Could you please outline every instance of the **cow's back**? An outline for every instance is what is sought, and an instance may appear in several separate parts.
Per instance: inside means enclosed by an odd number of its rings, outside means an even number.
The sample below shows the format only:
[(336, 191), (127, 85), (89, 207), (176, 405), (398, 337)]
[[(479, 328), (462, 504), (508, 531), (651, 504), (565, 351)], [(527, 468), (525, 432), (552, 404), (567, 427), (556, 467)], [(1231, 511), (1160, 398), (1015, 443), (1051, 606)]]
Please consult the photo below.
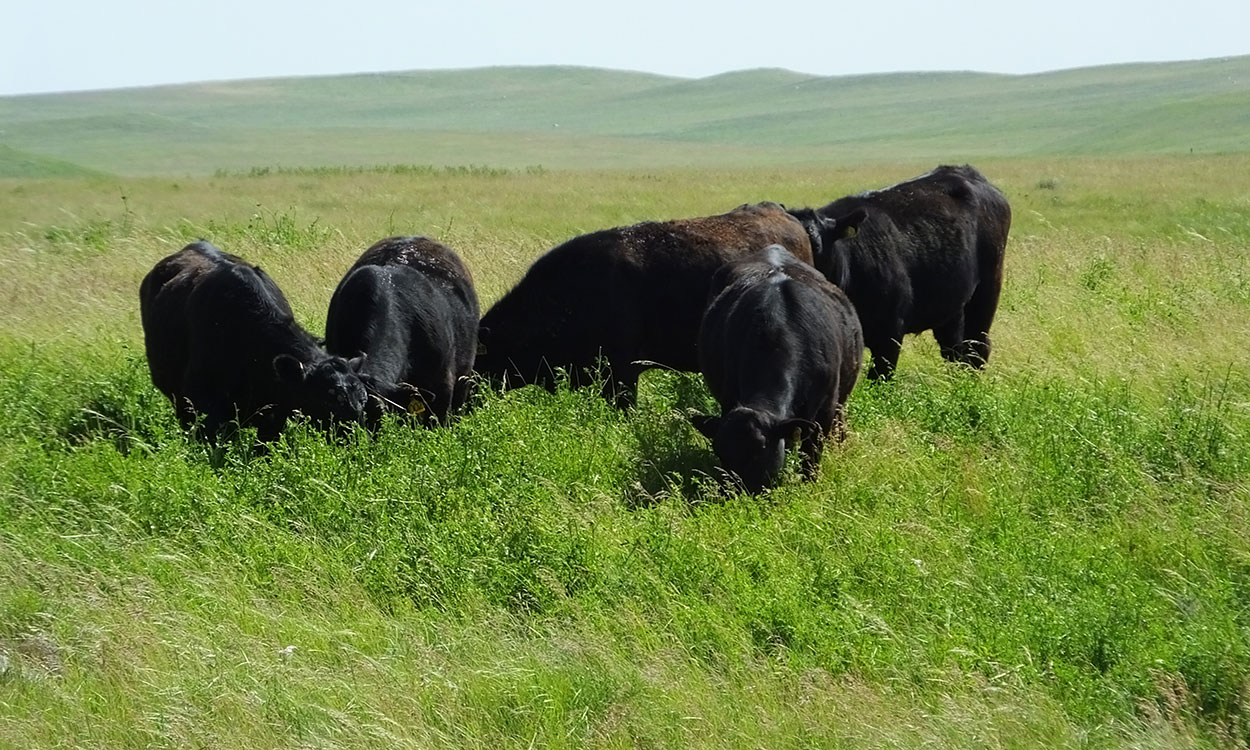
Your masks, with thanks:
[(940, 166), (928, 174), (885, 188), (843, 197), (819, 209), (822, 215), (832, 218), (849, 215), (860, 208), (869, 214), (866, 225), (892, 237), (893, 241), (911, 242), (908, 238), (920, 237), (935, 240), (960, 241), (983, 237), (988, 246), (1004, 246), (1012, 217), (1006, 197), (973, 166)]
[(639, 371), (654, 363), (681, 370), (697, 370), (696, 338), (712, 275), (727, 260), (771, 244), (780, 244), (808, 263), (812, 257), (810, 241), (803, 226), (776, 203), (745, 205), (717, 216), (644, 223), (594, 232), (571, 239), (540, 257), (517, 285), (489, 310), (481, 322), (485, 353), (479, 355), (479, 370), (488, 375), (503, 372), (511, 360), (524, 380), (548, 366), (579, 368), (591, 367), (602, 354), (625, 381), (635, 380)]
[(247, 367), (263, 373), (269, 365), (268, 359), (278, 352), (301, 353), (316, 346), (312, 339), (295, 321), (292, 308), (274, 281), (260, 268), (243, 262), (220, 265), (203, 275), (196, 284), (187, 305), (192, 345), (192, 357), (211, 369), (236, 371)]
[(181, 250), (160, 260), (144, 278), (140, 287), (141, 322), (144, 330), (145, 348), (153, 384), (169, 397), (181, 392), (181, 382), (188, 363), (193, 293), (206, 278), (223, 267), (242, 260), (223, 252), (207, 242), (199, 241), (188, 245)]
[[(973, 166), (941, 166), (926, 175), (886, 188), (844, 197), (819, 210), (822, 215), (834, 218), (862, 210), (867, 214), (856, 237), (845, 241), (855, 259), (859, 274), (847, 290), (867, 319), (889, 318), (895, 309), (902, 310), (905, 332), (914, 333), (928, 329), (965, 305), (984, 278), (1001, 278), (1001, 264), (1010, 212), (1001, 194)], [(998, 217), (1007, 209), (1006, 226)]]
[(393, 267), (406, 267), (441, 284), (460, 298), (465, 305), (475, 308), (474, 315), (478, 314), (476, 308), (478, 304), (472, 275), (469, 268), (455, 251), (432, 239), (422, 236), (402, 236), (388, 238), (377, 242), (364, 252), (349, 271), (366, 266)]
[(804, 228), (777, 203), (743, 205), (727, 214), (653, 224), (636, 225), (625, 230), (625, 248), (644, 248), (625, 268), (634, 272), (637, 281), (625, 287), (640, 298), (641, 356), (681, 370), (697, 370), (695, 341), (714, 275), (723, 265), (771, 245), (782, 246), (798, 259), (808, 264), (812, 262), (811, 243)]
[(753, 400), (781, 402), (788, 400), (801, 411), (816, 408), (820, 399), (828, 395), (827, 384), (841, 381), (847, 387), (836, 396), (844, 401), (858, 374), (863, 345), (858, 317), (848, 297), (808, 264), (772, 247), (726, 263), (714, 276), (700, 332), (699, 345), (700, 367), (712, 392), (723, 405)]
[(427, 404), (441, 420), (462, 402), (465, 391), (462, 379), (472, 372), (477, 346), (479, 304), (468, 267), (453, 250), (425, 236), (384, 238), (366, 250), (342, 279), (331, 298), (326, 325), (326, 349), (347, 358), (363, 352), (367, 355), (361, 370), (377, 397), (390, 402), (402, 382), (428, 395)]
[(720, 264), (771, 245), (780, 245), (804, 263), (812, 264), (812, 249), (806, 230), (780, 204), (765, 202), (756, 204), (746, 204), (724, 214), (690, 219), (681, 219), (663, 223), (688, 249), (697, 250), (705, 248), (716, 255)]

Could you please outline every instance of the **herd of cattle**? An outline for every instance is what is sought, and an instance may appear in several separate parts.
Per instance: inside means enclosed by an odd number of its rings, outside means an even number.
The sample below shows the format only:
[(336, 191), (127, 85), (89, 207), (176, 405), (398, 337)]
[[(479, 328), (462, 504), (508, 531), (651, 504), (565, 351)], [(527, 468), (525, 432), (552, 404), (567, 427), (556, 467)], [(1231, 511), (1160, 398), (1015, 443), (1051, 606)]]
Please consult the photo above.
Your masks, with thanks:
[(464, 404), (473, 372), (500, 387), (535, 384), (553, 389), (561, 371), (575, 384), (601, 383), (606, 397), (628, 407), (642, 370), (655, 366), (702, 373), (722, 415), (693, 417), (725, 468), (753, 492), (771, 485), (783, 465), (787, 444), (801, 443), (803, 474), (815, 475), (825, 437), (844, 433), (843, 406), (858, 377), (865, 347), (871, 352), (870, 378), (890, 378), (905, 334), (932, 330), (945, 359), (979, 368), (990, 358), (989, 330), (997, 307), (1011, 213), (1003, 194), (971, 166), (941, 166), (927, 174), (885, 189), (848, 196), (818, 209), (790, 209), (771, 202), (745, 205), (717, 216), (637, 224), (577, 236), (538, 258), (518, 283), (481, 317), (470, 271), (453, 250), (425, 237), (385, 238), (366, 250), (337, 286), (329, 305), (324, 342), (299, 326), (283, 293), (264, 271), (201, 240), (162, 260), (145, 276), (139, 293), (146, 352), (153, 382), (172, 402), (182, 425), (213, 442), (232, 421), (256, 427), (260, 440), (274, 440), (295, 411), (324, 426), (354, 421), (374, 427), (386, 412), (410, 413), (443, 424)]

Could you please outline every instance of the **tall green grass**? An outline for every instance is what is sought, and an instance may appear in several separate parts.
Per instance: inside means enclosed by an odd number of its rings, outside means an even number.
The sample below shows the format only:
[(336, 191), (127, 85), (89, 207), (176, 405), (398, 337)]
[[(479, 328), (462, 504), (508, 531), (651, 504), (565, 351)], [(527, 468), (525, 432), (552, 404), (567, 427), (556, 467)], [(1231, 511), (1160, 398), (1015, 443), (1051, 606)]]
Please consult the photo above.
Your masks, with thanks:
[(1017, 214), (991, 366), (979, 374), (945, 366), (929, 338), (908, 339), (895, 383), (859, 385), (850, 400), (850, 438), (826, 451), (817, 483), (789, 478), (768, 496), (742, 496), (720, 484), (714, 455), (684, 415), (713, 405), (698, 376), (648, 372), (635, 410), (618, 412), (587, 391), (481, 392), (469, 413), (445, 430), (420, 430), (398, 421), (332, 442), (297, 423), (263, 456), (242, 438), (216, 451), (188, 440), (148, 378), (135, 309), (138, 280), (155, 259), (199, 235), (262, 262), (291, 295), (301, 318), (315, 331), (336, 278), (384, 227), (435, 234), (468, 257), (486, 303), (497, 297), (541, 249), (596, 225), (717, 211), (760, 195), (806, 204), (893, 180), (893, 173), (725, 172), (595, 175), (373, 174), (269, 175), (182, 182), (57, 182), (11, 185), (0, 240), (0, 453), (0, 744), (13, 746), (688, 747), (1238, 747), (1248, 742), (1250, 501), (1250, 309), (1245, 188), (1236, 161), (1101, 161), (981, 164), (1007, 191)]

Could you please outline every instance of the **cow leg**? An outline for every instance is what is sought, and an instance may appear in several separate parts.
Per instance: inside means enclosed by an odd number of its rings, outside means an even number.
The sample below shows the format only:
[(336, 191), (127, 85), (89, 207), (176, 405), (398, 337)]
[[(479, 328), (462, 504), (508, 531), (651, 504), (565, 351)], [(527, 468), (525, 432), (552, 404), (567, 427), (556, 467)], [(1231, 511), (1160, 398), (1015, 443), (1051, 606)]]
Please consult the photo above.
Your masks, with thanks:
[(468, 376), (456, 378), (455, 383), (452, 389), (451, 404), (451, 408), (452, 412), (459, 412), (470, 398), (473, 382), (472, 378)]
[(829, 404), (821, 408), (816, 417), (817, 429), (802, 442), (800, 449), (801, 458), (800, 469), (804, 480), (813, 481), (818, 478), (820, 471), (820, 461), (823, 454), (824, 443), (827, 435), (833, 435), (839, 421), (840, 405), (835, 400), (831, 399)]
[(455, 398), (456, 380), (453, 373), (447, 373), (443, 381), (439, 384), (432, 397), (430, 407), (439, 424), (448, 425)]
[(215, 408), (204, 409), (203, 415), (203, 419), (200, 425), (200, 438), (211, 445), (216, 445), (222, 434), (223, 427), (227, 424), (228, 420), (223, 411)]
[(251, 423), (257, 430), (257, 440), (262, 443), (268, 443), (276, 441), (281, 435), (282, 430), (285, 426), (285, 420), (281, 420), (276, 417), (270, 417), (266, 416)]
[(808, 481), (813, 481), (819, 477), (820, 467), (820, 460), (822, 456), (825, 438), (825, 433), (822, 427), (816, 431), (803, 441), (800, 449), (801, 455), (801, 462), (800, 467), (803, 478)]
[(196, 411), (189, 399), (181, 395), (175, 394), (172, 398), (177, 418), (182, 429), (186, 431), (194, 427), (196, 419)]
[(843, 403), (836, 403), (833, 408), (833, 414), (829, 433), (837, 442), (841, 442), (845, 440), (847, 436), (847, 428), (845, 418), (845, 408)]
[(996, 312), (1001, 290), (1001, 276), (996, 276), (980, 283), (964, 309), (964, 337), (961, 361), (974, 368), (980, 369), (988, 362), (991, 349), (989, 330)]
[(819, 477), (820, 469), (820, 461), (822, 456), (826, 434), (826, 427), (822, 425), (803, 441), (800, 448), (801, 459), (800, 469), (803, 479), (807, 481), (814, 481)]
[(197, 438), (214, 445), (216, 444), (222, 428), (227, 420), (228, 411), (215, 396), (212, 387), (197, 383), (193, 379), (179, 398), (179, 418), (185, 430), (194, 428)]
[(963, 362), (965, 346), (964, 337), (965, 320), (962, 310), (948, 321), (933, 328), (933, 335), (940, 348), (941, 356), (946, 360), (952, 362)]
[(631, 408), (635, 403), (637, 387), (643, 368), (635, 364), (626, 356), (608, 354), (605, 358), (607, 366), (597, 373), (602, 380), (601, 395), (616, 407), (623, 410)]
[(901, 342), (902, 334), (900, 330), (896, 338), (887, 336), (870, 342), (865, 342), (871, 353), (871, 361), (868, 373), (868, 379), (882, 381), (891, 379), (897, 364), (901, 349)]
[(631, 408), (635, 402), (639, 373), (633, 373), (632, 377), (618, 377), (614, 371), (611, 376), (604, 381), (601, 393), (604, 399), (613, 404), (616, 408), (624, 410)]

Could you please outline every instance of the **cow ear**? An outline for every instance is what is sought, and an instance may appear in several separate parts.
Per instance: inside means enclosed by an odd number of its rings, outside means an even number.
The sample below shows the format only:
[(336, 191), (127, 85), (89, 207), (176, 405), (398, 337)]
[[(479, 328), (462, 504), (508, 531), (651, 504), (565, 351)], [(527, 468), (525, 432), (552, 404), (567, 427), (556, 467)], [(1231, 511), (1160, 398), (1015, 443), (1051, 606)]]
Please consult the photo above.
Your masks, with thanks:
[(367, 358), (367, 354), (362, 352), (357, 356), (347, 360), (347, 364), (350, 370), (353, 372), (359, 373)]
[(867, 213), (864, 209), (860, 208), (848, 214), (840, 217), (830, 222), (826, 221), (825, 228), (831, 240), (836, 241), (854, 238), (858, 233), (860, 225), (867, 219)]
[(709, 440), (713, 440), (719, 431), (723, 419), (719, 416), (697, 414), (693, 414), (688, 417), (692, 425)]
[(427, 409), (426, 404), (419, 394), (414, 394), (409, 397), (405, 409), (410, 416), (422, 417), (426, 415)]
[(278, 354), (273, 360), (273, 368), (280, 381), (289, 384), (294, 384), (302, 381), (304, 377), (304, 364), (296, 358), (288, 354)]
[(422, 395), (419, 388), (410, 384), (401, 382), (396, 384), (390, 395), (391, 401), (397, 405), (399, 410), (413, 416), (424, 417), (428, 409), (426, 401)]
[(406, 383), (400, 382), (380, 389), (379, 399), (385, 406), (388, 411), (399, 414), (407, 413), (411, 415), (419, 415), (426, 411), (426, 404), (417, 387)]

